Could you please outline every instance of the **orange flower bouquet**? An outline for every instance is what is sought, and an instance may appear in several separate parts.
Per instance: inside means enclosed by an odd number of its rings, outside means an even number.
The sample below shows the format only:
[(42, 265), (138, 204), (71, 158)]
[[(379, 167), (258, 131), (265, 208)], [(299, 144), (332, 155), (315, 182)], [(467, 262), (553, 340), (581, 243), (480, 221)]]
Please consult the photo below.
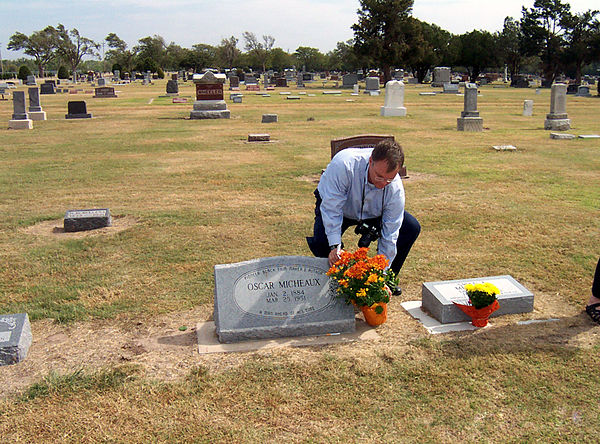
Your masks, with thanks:
[(326, 274), (338, 283), (337, 293), (338, 297), (344, 298), (347, 304), (353, 304), (365, 312), (363, 307), (372, 309), (377, 315), (385, 314), (391, 293), (388, 283), (395, 287), (396, 277), (392, 270), (386, 268), (388, 264), (388, 260), (385, 256), (380, 254), (370, 258), (368, 256), (368, 248), (359, 248), (355, 253), (341, 251), (341, 258), (331, 267)]

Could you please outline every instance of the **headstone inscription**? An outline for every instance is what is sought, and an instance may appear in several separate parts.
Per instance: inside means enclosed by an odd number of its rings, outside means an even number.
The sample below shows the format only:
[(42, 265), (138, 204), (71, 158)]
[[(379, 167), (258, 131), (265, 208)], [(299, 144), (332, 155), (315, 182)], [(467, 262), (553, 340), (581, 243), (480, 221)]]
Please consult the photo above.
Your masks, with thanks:
[(355, 318), (353, 308), (336, 297), (334, 287), (326, 273), (329, 267), (327, 259), (298, 256), (281, 256), (253, 260), (232, 264), (216, 265), (214, 270), (215, 284), (214, 313), (216, 332), (220, 342), (238, 342), (243, 340), (350, 332), (355, 331)]
[(66, 119), (75, 119), (88, 118), (92, 118), (92, 114), (87, 112), (86, 101), (68, 101), (68, 112), (65, 116)]
[(95, 93), (93, 97), (94, 98), (117, 98), (118, 96), (116, 95), (114, 87), (110, 87), (104, 86), (103, 87), (99, 87), (95, 88)]
[(27, 313), (0, 315), (0, 366), (15, 364), (26, 358), (29, 349), (32, 342), (32, 334), (29, 319)]
[(32, 129), (33, 125), (32, 121), (28, 116), (26, 112), (25, 101), (25, 91), (13, 91), (13, 111), (12, 118), (9, 122), (9, 129)]
[(525, 313), (533, 311), (534, 296), (531, 292), (509, 275), (498, 276), (423, 283), (422, 288), (422, 307), (428, 311), (433, 317), (443, 324), (467, 321), (471, 319), (452, 303), (468, 304), (468, 297), (463, 285), (470, 284), (488, 282), (493, 284), (501, 291), (498, 300), (501, 308), (491, 315), (496, 316), (507, 314)]
[(207, 119), (230, 118), (230, 112), (227, 108), (226, 103), (223, 98), (223, 85), (226, 80), (225, 74), (215, 74), (210, 71), (208, 71), (203, 74), (196, 74), (192, 77), (196, 87), (196, 100), (194, 103), (193, 109), (190, 114), (190, 119)]
[(407, 111), (404, 105), (404, 85), (402, 81), (394, 80), (386, 82), (385, 91), (385, 99), (384, 106), (380, 110), (381, 116), (387, 117), (392, 116), (405, 117)]
[(42, 110), (40, 102), (40, 90), (36, 87), (28, 87), (29, 102), (28, 117), (33, 121), (42, 121), (46, 120), (46, 112)]
[(477, 94), (478, 92), (477, 85), (473, 83), (465, 83), (464, 104), (464, 109), (461, 113), (461, 117), (457, 119), (457, 131), (483, 132), (483, 120), (479, 115), (477, 108)]
[(109, 209), (93, 209), (69, 210), (65, 213), (64, 222), (64, 232), (71, 232), (86, 231), (111, 226), (112, 220)]
[(565, 131), (570, 129), (570, 120), (568, 117), (566, 110), (566, 96), (567, 84), (556, 83), (551, 86), (551, 96), (550, 113), (546, 115), (546, 119), (544, 123), (544, 128), (547, 130), (552, 130)]

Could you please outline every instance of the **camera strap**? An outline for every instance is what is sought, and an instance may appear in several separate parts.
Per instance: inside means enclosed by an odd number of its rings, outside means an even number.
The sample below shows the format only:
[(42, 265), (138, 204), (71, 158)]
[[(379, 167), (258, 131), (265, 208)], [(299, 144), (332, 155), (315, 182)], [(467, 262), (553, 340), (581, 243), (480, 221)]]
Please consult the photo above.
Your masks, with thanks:
[[(369, 163), (367, 166), (365, 174), (365, 178), (363, 183), (362, 194), (361, 204), (360, 217), (360, 222), (364, 221), (363, 220), (363, 211), (365, 196), (366, 189), (368, 178)], [(382, 190), (382, 196), (381, 211), (382, 213), (380, 217), (382, 220), (384, 206), (385, 188), (385, 186)]]

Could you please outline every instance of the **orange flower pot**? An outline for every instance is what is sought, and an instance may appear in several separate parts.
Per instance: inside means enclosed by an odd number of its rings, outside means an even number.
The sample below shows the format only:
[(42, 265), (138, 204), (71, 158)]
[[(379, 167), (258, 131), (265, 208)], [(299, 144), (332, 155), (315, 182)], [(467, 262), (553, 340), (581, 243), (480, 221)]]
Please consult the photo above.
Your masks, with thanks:
[[(362, 306), (361, 309), (367, 324), (374, 327), (383, 324), (387, 319), (387, 303), (378, 303), (371, 307), (367, 306)], [(383, 309), (381, 313), (376, 313), (376, 307), (379, 306)]]
[(495, 300), (493, 303), (486, 307), (480, 308), (482, 309), (477, 309), (470, 305), (459, 304), (455, 302), (454, 303), (458, 308), (466, 314), (471, 317), (472, 321), (472, 325), (479, 327), (485, 327), (488, 323), (489, 318), (491, 314), (495, 311), (500, 308), (498, 300)]

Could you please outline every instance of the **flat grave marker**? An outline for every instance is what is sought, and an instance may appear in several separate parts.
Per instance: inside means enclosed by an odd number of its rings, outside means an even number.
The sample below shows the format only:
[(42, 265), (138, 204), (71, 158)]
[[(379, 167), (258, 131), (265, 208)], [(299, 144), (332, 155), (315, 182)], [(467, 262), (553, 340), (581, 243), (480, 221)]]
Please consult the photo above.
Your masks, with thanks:
[(422, 288), (422, 307), (428, 311), (433, 317), (443, 324), (467, 321), (471, 319), (452, 303), (468, 304), (468, 297), (464, 288), (464, 284), (489, 282), (495, 285), (501, 292), (498, 298), (500, 308), (491, 315), (493, 317), (507, 314), (524, 313), (533, 311), (534, 296), (530, 291), (509, 275), (496, 276), (423, 283)]
[(69, 210), (65, 213), (64, 222), (64, 231), (69, 232), (86, 231), (111, 226), (112, 221), (109, 209), (93, 209)]
[(224, 343), (237, 342), (245, 340), (352, 332), (355, 330), (355, 318), (353, 306), (346, 304), (336, 296), (334, 287), (326, 273), (329, 268), (327, 258), (318, 258), (299, 256), (278, 256), (258, 259), (231, 264), (216, 265), (214, 271), (215, 284), (214, 313), (216, 332), (220, 342)]
[(32, 333), (27, 313), (0, 315), (0, 366), (15, 364), (23, 360), (26, 356), (32, 341)]

